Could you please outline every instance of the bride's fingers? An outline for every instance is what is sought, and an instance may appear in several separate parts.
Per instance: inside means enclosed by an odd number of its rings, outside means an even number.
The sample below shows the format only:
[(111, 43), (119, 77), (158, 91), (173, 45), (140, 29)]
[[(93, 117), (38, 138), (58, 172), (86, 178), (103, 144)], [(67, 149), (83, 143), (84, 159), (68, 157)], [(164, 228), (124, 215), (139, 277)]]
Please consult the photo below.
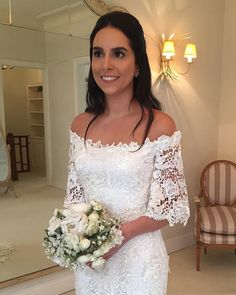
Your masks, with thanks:
[(117, 252), (118, 248), (119, 247), (115, 247), (113, 248), (108, 252), (103, 255), (103, 257), (106, 261), (107, 260)]

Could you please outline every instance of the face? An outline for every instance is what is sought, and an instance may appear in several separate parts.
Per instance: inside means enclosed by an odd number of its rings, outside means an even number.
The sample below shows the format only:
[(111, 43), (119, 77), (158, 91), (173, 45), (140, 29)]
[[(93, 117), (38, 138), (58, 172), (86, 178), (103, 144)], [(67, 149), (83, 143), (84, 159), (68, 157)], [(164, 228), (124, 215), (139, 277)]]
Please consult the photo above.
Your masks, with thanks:
[(133, 82), (135, 74), (139, 71), (135, 63), (135, 58), (134, 53), (130, 46), (128, 38), (119, 30), (115, 28), (111, 27), (106, 27), (97, 32), (93, 42), (92, 65), (92, 70), (94, 78), (97, 84), (102, 90), (105, 94), (106, 97), (114, 96), (127, 95), (130, 99), (133, 95)]

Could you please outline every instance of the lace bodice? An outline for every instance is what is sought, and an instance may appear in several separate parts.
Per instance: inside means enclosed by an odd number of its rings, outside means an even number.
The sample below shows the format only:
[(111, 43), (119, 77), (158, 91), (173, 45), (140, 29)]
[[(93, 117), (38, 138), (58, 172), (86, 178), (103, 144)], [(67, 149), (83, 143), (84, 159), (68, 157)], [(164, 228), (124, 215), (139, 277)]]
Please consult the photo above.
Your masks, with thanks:
[(70, 131), (70, 154), (69, 171), (67, 193), (65, 201), (65, 205), (78, 202), (84, 202), (94, 199), (104, 204), (111, 212), (120, 216), (126, 221), (134, 219), (142, 215), (158, 220), (167, 219), (171, 225), (178, 222), (186, 223), (189, 215), (189, 211), (186, 187), (183, 171), (180, 142), (181, 136), (180, 131), (176, 131), (171, 137), (163, 135), (153, 142), (147, 139), (142, 147), (138, 150), (139, 144), (132, 142), (129, 144), (122, 143), (109, 145), (104, 145), (99, 141), (95, 143), (89, 139), (84, 142), (84, 139), (74, 132)]

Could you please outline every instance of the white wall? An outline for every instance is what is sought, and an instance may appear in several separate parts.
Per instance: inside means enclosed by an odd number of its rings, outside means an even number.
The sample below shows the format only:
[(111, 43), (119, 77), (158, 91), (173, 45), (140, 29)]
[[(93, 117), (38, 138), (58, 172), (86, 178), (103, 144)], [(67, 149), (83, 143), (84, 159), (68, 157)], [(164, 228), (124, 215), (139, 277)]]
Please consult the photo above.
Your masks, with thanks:
[(0, 25), (0, 59), (5, 59), (22, 61), (35, 62), (41, 63), (45, 62), (45, 50), (44, 37), (44, 33), (40, 32), (37, 32), (30, 30)]
[(218, 155), (218, 159), (227, 159), (236, 162), (236, 100), (235, 65), (235, 57), (236, 35), (236, 25), (235, 21), (236, 15), (236, 0), (226, 0), (225, 13), (224, 37), (223, 44), (222, 67), (221, 73), (222, 73), (221, 85), (220, 110), (219, 134)]
[(159, 40), (161, 33), (165, 33), (168, 37), (171, 33), (175, 33), (175, 37), (177, 48), (177, 54), (175, 66), (181, 72), (185, 70), (186, 64), (183, 57), (184, 47), (187, 41), (183, 39), (183, 35), (188, 32), (193, 39), (189, 39), (197, 43), (198, 57), (192, 66), (190, 72), (184, 76), (180, 76), (179, 81), (164, 81), (160, 84), (154, 86), (154, 92), (164, 106), (164, 110), (168, 113), (175, 119), (177, 126), (183, 133), (183, 139), (182, 143), (184, 164), (191, 208), (191, 218), (186, 228), (179, 225), (173, 228), (164, 228), (163, 233), (166, 240), (175, 238), (182, 235), (187, 235), (193, 231), (193, 223), (194, 213), (193, 196), (199, 192), (199, 179), (200, 173), (205, 164), (212, 160), (216, 159), (217, 154), (219, 116), (220, 81), (221, 77), (221, 63), (224, 17), (224, 1), (220, 0), (200, 0), (164, 1), (160, 0), (152, 1), (140, 1), (139, 6), (135, 0), (131, 0), (127, 1), (123, 0), (109, 1), (109, 3), (124, 6), (139, 19), (145, 31), (148, 48), (149, 57), (152, 69), (156, 74), (158, 70), (159, 50)]

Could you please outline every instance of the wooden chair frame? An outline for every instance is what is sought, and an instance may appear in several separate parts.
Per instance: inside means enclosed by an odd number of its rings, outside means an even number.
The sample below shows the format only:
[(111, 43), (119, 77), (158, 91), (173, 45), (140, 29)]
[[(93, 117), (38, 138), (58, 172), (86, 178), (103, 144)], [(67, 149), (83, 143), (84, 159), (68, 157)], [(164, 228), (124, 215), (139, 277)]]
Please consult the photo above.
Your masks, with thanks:
[[(206, 193), (204, 183), (205, 176), (208, 170), (211, 166), (216, 164), (219, 163), (223, 163), (231, 165), (235, 167), (236, 169), (236, 164), (233, 162), (226, 160), (217, 160), (208, 164), (203, 170), (201, 174), (200, 183), (201, 190), (198, 196), (194, 197), (194, 200), (196, 208), (196, 227), (195, 231), (196, 249), (196, 267), (198, 272), (200, 269), (200, 264), (201, 248), (203, 245), (204, 249), (205, 254), (207, 252), (207, 248), (233, 248), (236, 255), (236, 244), (207, 244), (200, 241), (201, 227), (201, 218), (200, 213), (201, 203), (201, 199), (205, 200), (204, 201), (204, 206), (215, 206), (209, 199)], [(236, 199), (232, 204), (232, 206), (236, 206)]]

